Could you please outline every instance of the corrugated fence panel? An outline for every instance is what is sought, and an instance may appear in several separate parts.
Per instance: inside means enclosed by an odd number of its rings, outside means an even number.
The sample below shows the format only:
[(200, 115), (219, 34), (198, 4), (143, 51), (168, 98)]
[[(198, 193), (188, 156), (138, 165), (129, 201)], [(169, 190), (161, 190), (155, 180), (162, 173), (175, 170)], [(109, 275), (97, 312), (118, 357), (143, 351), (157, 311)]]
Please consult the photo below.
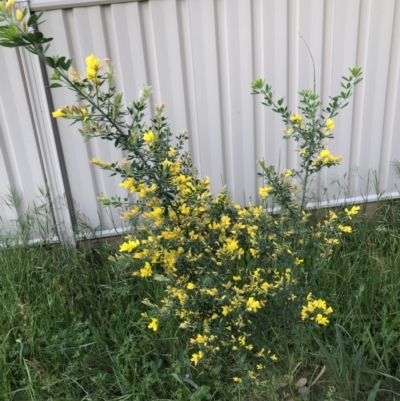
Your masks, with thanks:
[[(94, 157), (109, 161), (122, 160), (122, 153), (103, 141), (99, 140), (93, 140), (84, 144), (76, 125), (71, 127), (68, 121), (62, 120), (58, 121), (61, 137), (62, 146), (72, 194), (75, 204), (75, 210), (79, 221), (84, 224), (88, 224), (95, 227), (101, 224), (101, 230), (111, 230), (115, 225), (119, 227), (121, 223), (118, 214), (114, 211), (110, 211), (103, 209), (96, 198), (103, 194), (115, 194), (124, 195), (123, 191), (118, 188), (116, 179), (109, 179), (107, 173), (89, 164), (89, 160)], [(56, 54), (65, 54), (74, 57), (74, 67), (84, 75), (85, 57), (93, 53), (104, 59), (108, 56), (109, 44), (102, 7), (96, 6), (89, 8), (79, 8), (75, 10), (52, 11), (47, 13), (46, 20), (43, 30), (45, 34), (51, 37), (56, 37), (50, 50)], [(75, 102), (74, 94), (61, 89), (52, 91), (55, 107), (71, 104)]]
[[(277, 98), (284, 96), (292, 112), (297, 112), (299, 90), (305, 87), (313, 89), (315, 64), (315, 88), (326, 104), (330, 96), (340, 93), (340, 80), (350, 66), (362, 66), (364, 77), (349, 105), (336, 120), (335, 139), (330, 141), (329, 147), (333, 154), (341, 154), (344, 158), (342, 165), (321, 173), (313, 188), (315, 195), (323, 199), (328, 188), (330, 198), (352, 198), (375, 193), (375, 188), (368, 188), (368, 176), (375, 170), (380, 183), (379, 191), (396, 192), (397, 176), (391, 162), (400, 158), (400, 141), (395, 122), (400, 106), (398, 99), (400, 5), (394, 0), (223, 0), (150, 0), (115, 4), (68, 8), (68, 2), (59, 5), (64, 9), (45, 12), (46, 23), (40, 26), (45, 34), (55, 38), (49, 53), (74, 56), (74, 67), (84, 73), (86, 56), (92, 53), (101, 58), (109, 57), (116, 67), (118, 88), (124, 92), (127, 104), (136, 97), (143, 83), (152, 85), (154, 93), (150, 103), (166, 102), (170, 125), (177, 134), (185, 129), (189, 129), (189, 148), (202, 176), (210, 176), (215, 192), (225, 183), (236, 201), (243, 203), (257, 199), (257, 189), (261, 182), (256, 175), (258, 168), (256, 160), (264, 158), (281, 169), (295, 167), (298, 161), (294, 142), (281, 140), (282, 123), (272, 111), (260, 105), (262, 99), (251, 97), (250, 82), (262, 76), (272, 85)], [(83, 145), (79, 134), (64, 121), (59, 121), (65, 158), (73, 196), (82, 215), (96, 225), (99, 216), (104, 230), (120, 224), (116, 212), (110, 218), (95, 201), (99, 194), (121, 194), (116, 181), (89, 165), (88, 161), (92, 156), (114, 161), (124, 157), (107, 143), (93, 142)], [(71, 103), (75, 100), (68, 91), (56, 90), (53, 94), (56, 108)], [(31, 1), (32, 8), (39, 7), (37, 1)]]
[[(0, 229), (8, 231), (21, 227), (17, 221), (22, 222), (26, 213), (33, 208), (33, 202), (39, 205), (42, 201), (46, 203), (46, 199), (42, 197), (40, 191), (46, 192), (46, 181), (44, 174), (33, 121), (32, 112), (22, 70), (21, 60), (18, 53), (9, 49), (0, 48), (0, 74), (1, 78), (0, 93), (0, 219)], [(10, 197), (14, 196), (13, 202)], [(33, 238), (36, 233), (32, 232)], [(17, 205), (15, 209), (12, 204)]]

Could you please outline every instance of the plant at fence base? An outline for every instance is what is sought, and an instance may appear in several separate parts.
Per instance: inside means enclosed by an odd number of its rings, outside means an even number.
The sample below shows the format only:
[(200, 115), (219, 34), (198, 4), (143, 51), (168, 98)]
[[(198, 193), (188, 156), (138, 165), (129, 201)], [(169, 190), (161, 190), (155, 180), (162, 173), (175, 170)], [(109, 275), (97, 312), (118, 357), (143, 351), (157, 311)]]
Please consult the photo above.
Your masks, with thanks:
[[(91, 163), (122, 177), (121, 186), (134, 196), (123, 199), (100, 197), (101, 202), (121, 209), (121, 217), (128, 220), (135, 219), (140, 222), (139, 229), (125, 238), (115, 259), (122, 265), (127, 265), (139, 280), (153, 280), (165, 283), (165, 295), (160, 305), (143, 300), (150, 308), (143, 318), (150, 331), (163, 330), (163, 321), (173, 315), (180, 321), (180, 327), (191, 331), (191, 360), (194, 365), (204, 361), (211, 363), (218, 354), (236, 357), (246, 368), (246, 375), (233, 379), (240, 383), (244, 377), (257, 383), (259, 373), (277, 359), (272, 332), (279, 329), (289, 337), (296, 333), (302, 322), (309, 321), (318, 326), (327, 326), (332, 310), (324, 300), (316, 299), (307, 290), (307, 284), (315, 271), (322, 267), (342, 236), (352, 231), (351, 227), (343, 224), (343, 219), (330, 210), (324, 222), (313, 223), (310, 213), (306, 213), (307, 187), (310, 176), (341, 161), (341, 157), (333, 156), (326, 147), (326, 139), (333, 137), (334, 118), (350, 96), (353, 86), (360, 81), (361, 69), (353, 68), (342, 84), (344, 91), (319, 115), (321, 103), (317, 94), (307, 90), (300, 91), (301, 113), (291, 114), (283, 104), (283, 98), (274, 103), (271, 87), (258, 80), (252, 84), (253, 93), (264, 95), (265, 104), (281, 115), (285, 126), (284, 139), (293, 138), (299, 145), (300, 167), (280, 174), (261, 160), (262, 175), (267, 185), (259, 189), (260, 199), (273, 201), (280, 206), (280, 214), (274, 216), (261, 206), (249, 205), (242, 207), (231, 200), (224, 189), (214, 197), (210, 191), (210, 179), (200, 179), (188, 153), (183, 151), (187, 132), (178, 135), (172, 146), (172, 134), (163, 115), (164, 105), (156, 106), (153, 120), (145, 122), (146, 103), (152, 92), (149, 87), (144, 87), (138, 100), (123, 109), (122, 96), (114, 87), (114, 68), (107, 59), (104, 66), (93, 54), (86, 58), (86, 73), (83, 77), (71, 66), (72, 62), (64, 57), (47, 57), (43, 44), (51, 40), (32, 29), (39, 19), (37, 15), (27, 18), (26, 10), (14, 16), (10, 1), (0, 3), (0, 22), (7, 22), (0, 29), (0, 44), (9, 47), (23, 46), (54, 69), (52, 87), (65, 87), (74, 91), (78, 100), (77, 105), (65, 106), (52, 113), (53, 117), (69, 119), (82, 125), (79, 130), (85, 139), (98, 137), (111, 141), (126, 154), (126, 158), (118, 162), (105, 162), (92, 158)], [(356, 214), (358, 209), (345, 210), (348, 218)]]

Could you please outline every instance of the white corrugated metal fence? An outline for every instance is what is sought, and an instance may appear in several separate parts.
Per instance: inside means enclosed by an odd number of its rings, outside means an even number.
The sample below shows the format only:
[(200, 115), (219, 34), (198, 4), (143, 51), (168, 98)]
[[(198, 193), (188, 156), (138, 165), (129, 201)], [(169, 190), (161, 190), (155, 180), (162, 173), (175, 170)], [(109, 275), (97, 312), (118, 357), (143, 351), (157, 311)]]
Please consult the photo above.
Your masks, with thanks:
[[(281, 140), (282, 123), (277, 115), (261, 105), (262, 97), (251, 97), (250, 83), (261, 76), (273, 86), (277, 97), (285, 96), (290, 109), (296, 113), (299, 90), (305, 87), (312, 89), (314, 84), (312, 63), (302, 36), (309, 47), (315, 62), (316, 90), (325, 102), (340, 91), (339, 84), (348, 67), (362, 66), (364, 77), (349, 105), (336, 120), (335, 139), (328, 144), (331, 152), (344, 158), (342, 165), (321, 174), (319, 183), (315, 183), (315, 193), (322, 197), (325, 187), (330, 187), (330, 198), (357, 198), (385, 190), (397, 197), (397, 175), (391, 163), (400, 157), (400, 136), (397, 132), (396, 116), (400, 114), (398, 94), (400, 58), (400, 4), (394, 0), (158, 0), (139, 1), (72, 1), (32, 0), (29, 7), (33, 11), (45, 9), (45, 23), (39, 27), (46, 36), (54, 37), (49, 53), (74, 57), (74, 68), (84, 73), (85, 57), (92, 53), (101, 58), (110, 58), (116, 68), (118, 89), (124, 92), (127, 103), (136, 98), (142, 85), (149, 84), (155, 91), (150, 103), (165, 102), (167, 116), (174, 132), (189, 131), (191, 153), (201, 175), (211, 177), (214, 192), (226, 183), (235, 201), (242, 203), (257, 199), (257, 188), (261, 183), (257, 177), (257, 159), (265, 158), (269, 164), (279, 164), (281, 168), (295, 167), (297, 162), (294, 143)], [(3, 160), (0, 164), (1, 174), (9, 180), (0, 184), (0, 192), (4, 193), (9, 186), (22, 191), (27, 202), (34, 199), (36, 187), (45, 185), (49, 172), (41, 164), (41, 158), (57, 160), (59, 173), (50, 186), (61, 180), (60, 188), (68, 191), (78, 217), (107, 233), (121, 225), (117, 212), (102, 209), (96, 199), (99, 194), (123, 194), (117, 180), (89, 164), (89, 159), (94, 156), (107, 161), (121, 160), (122, 155), (105, 142), (95, 141), (84, 144), (76, 128), (70, 127), (68, 121), (57, 121), (61, 146), (44, 148), (45, 143), (34, 138), (39, 125), (28, 122), (38, 117), (14, 121), (17, 115), (35, 115), (40, 112), (30, 105), (30, 99), (20, 77), (30, 71), (26, 78), (28, 82), (38, 75), (38, 66), (23, 63), (14, 50), (0, 48), (0, 72), (11, 79), (0, 87), (1, 145)], [(75, 102), (71, 92), (59, 89), (51, 92), (54, 108)], [(376, 172), (380, 187), (367, 186), (371, 170)], [(50, 123), (46, 122), (47, 132), (40, 135), (54, 142)], [(29, 189), (14, 178), (18, 175), (23, 180), (29, 181)], [(24, 146), (16, 146), (13, 141), (24, 142)], [(342, 189), (330, 184), (339, 181)], [(0, 205), (0, 212), (3, 217), (4, 206)], [(25, 144), (31, 151), (27, 157)]]

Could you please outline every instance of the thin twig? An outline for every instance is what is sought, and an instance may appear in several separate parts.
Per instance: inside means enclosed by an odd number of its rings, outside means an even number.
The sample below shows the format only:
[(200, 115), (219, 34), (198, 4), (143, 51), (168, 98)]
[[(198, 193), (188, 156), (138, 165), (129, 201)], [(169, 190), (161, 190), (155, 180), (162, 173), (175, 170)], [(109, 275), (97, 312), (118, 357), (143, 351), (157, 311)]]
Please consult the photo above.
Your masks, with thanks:
[(316, 75), (315, 77), (316, 72), (315, 65), (314, 61), (313, 56), (309, 47), (307, 43), (300, 33), (299, 31), (298, 33), (300, 37), (303, 41), (305, 45), (306, 46), (312, 61), (313, 67), (313, 71), (314, 85), (313, 92), (316, 93)]

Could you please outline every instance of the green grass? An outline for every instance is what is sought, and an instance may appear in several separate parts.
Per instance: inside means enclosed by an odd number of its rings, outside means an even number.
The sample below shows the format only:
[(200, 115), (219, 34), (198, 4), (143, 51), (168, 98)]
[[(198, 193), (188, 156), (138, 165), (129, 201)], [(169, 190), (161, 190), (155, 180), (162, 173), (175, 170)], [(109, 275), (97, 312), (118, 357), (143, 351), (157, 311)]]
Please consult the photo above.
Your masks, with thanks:
[[(58, 246), (40, 245), (34, 246), (5, 244), (0, 250), (0, 400), (133, 400), (249, 400), (282, 400), (291, 393), (295, 399), (326, 400), (396, 400), (400, 391), (400, 359), (400, 204), (382, 204), (374, 217), (362, 215), (353, 221), (353, 231), (336, 250), (327, 268), (319, 272), (313, 292), (324, 298), (334, 309), (330, 326), (312, 331), (299, 327), (298, 340), (279, 350), (279, 360), (274, 371), (262, 378), (260, 387), (242, 388), (231, 380), (240, 367), (240, 361), (217, 360), (194, 367), (189, 363), (190, 347), (188, 338), (173, 319), (164, 323), (163, 330), (153, 333), (140, 315), (147, 309), (141, 301), (146, 297), (150, 302), (163, 297), (161, 283), (155, 284), (132, 277), (130, 271), (118, 271), (107, 258), (113, 251), (105, 244), (98, 244), (84, 252)], [(294, 383), (303, 377), (312, 382), (324, 364), (327, 370), (305, 396), (296, 396)], [(303, 362), (295, 373), (291, 373), (297, 362)]]

